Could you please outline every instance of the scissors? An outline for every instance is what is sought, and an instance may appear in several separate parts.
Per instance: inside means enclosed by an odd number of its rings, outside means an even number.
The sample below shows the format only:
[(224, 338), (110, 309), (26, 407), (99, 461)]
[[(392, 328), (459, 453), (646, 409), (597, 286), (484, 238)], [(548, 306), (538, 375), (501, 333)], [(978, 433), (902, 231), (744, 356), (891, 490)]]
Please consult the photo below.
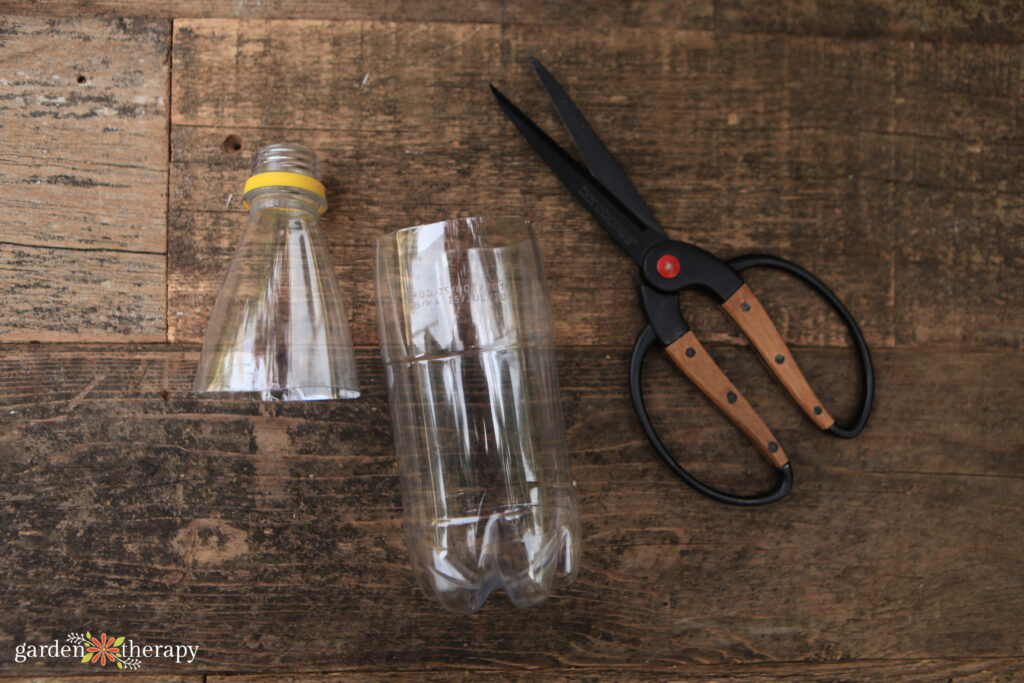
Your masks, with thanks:
[[(823, 430), (842, 438), (852, 438), (862, 431), (872, 410), (874, 378), (870, 353), (857, 322), (836, 295), (814, 275), (787, 260), (761, 253), (722, 260), (694, 244), (669, 238), (615, 159), (559, 84), (537, 59), (529, 59), (585, 162), (586, 169), (491, 84), (490, 89), (501, 108), (534, 149), (619, 246), (636, 262), (640, 301), (647, 320), (632, 349), (629, 381), (632, 401), (642, 428), (655, 450), (676, 475), (699, 492), (722, 503), (744, 506), (762, 505), (779, 500), (791, 491), (793, 476), (788, 457), (773, 434), (708, 353), (683, 318), (678, 301), (681, 291), (697, 287), (708, 291), (743, 333), (767, 367), (811, 421)], [(642, 392), (642, 360), (657, 343), (679, 369), (719, 408), (776, 470), (777, 480), (772, 489), (756, 495), (738, 495), (715, 489), (690, 475), (664, 446), (649, 419)], [(863, 395), (859, 412), (852, 422), (841, 427), (825, 409), (801, 372), (791, 352), (763, 306), (740, 275), (753, 266), (781, 269), (803, 281), (840, 315), (851, 335), (863, 370)]]

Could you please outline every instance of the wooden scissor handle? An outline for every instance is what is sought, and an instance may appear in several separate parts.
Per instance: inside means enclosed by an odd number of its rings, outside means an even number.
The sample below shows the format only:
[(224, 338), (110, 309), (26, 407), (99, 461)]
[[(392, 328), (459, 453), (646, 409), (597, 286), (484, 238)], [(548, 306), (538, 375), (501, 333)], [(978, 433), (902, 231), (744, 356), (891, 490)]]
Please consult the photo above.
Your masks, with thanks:
[(642, 390), (642, 374), (643, 360), (658, 338), (652, 327), (648, 324), (637, 338), (631, 357), (629, 379), (633, 405), (645, 434), (657, 453), (679, 478), (702, 494), (720, 502), (741, 506), (759, 506), (776, 501), (787, 495), (791, 489), (793, 481), (792, 469), (781, 447), (750, 405), (740, 394), (690, 331), (665, 348), (673, 361), (754, 443), (758, 450), (776, 467), (777, 479), (775, 487), (763, 493), (750, 496), (735, 495), (710, 487), (689, 474), (668, 451), (657, 434), (647, 413)]
[[(841, 425), (835, 422), (823, 407), (792, 360), (792, 356), (775, 327), (748, 287), (742, 286), (721, 305), (726, 312), (746, 334), (775, 375), (808, 416), (823, 429), (840, 438), (854, 438), (864, 429), (872, 410), (874, 394), (874, 379), (873, 364), (868, 346), (860, 327), (843, 302), (820, 280), (810, 272), (787, 260), (766, 254), (748, 254), (730, 259), (726, 264), (738, 274), (750, 268), (763, 267), (782, 270), (796, 277), (807, 285), (839, 315), (851, 336), (862, 368), (862, 400), (858, 413), (849, 423)], [(784, 362), (778, 363), (777, 358), (781, 353)], [(745, 301), (750, 310), (744, 310)], [(783, 367), (790, 364), (780, 376)], [(745, 293), (750, 299), (742, 298)]]
[(822, 430), (827, 430), (836, 422), (826, 410), (799, 368), (793, 355), (764, 308), (748, 285), (744, 284), (730, 297), (722, 303), (721, 307), (728, 316), (745, 334), (769, 369), (807, 416)]
[(705, 394), (747, 437), (766, 460), (777, 469), (788, 462), (788, 458), (775, 437), (750, 404), (728, 378), (693, 333), (689, 331), (664, 349), (675, 364), (701, 392)]

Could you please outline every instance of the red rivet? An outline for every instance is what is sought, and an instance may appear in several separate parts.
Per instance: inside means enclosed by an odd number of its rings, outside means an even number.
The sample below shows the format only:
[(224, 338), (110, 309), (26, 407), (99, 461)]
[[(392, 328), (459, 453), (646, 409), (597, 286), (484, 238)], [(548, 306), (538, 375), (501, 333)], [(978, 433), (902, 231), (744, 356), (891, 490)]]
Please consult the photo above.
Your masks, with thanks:
[(657, 266), (657, 270), (660, 276), (666, 279), (672, 279), (679, 275), (680, 271), (680, 263), (677, 257), (670, 254), (665, 254), (658, 259)]

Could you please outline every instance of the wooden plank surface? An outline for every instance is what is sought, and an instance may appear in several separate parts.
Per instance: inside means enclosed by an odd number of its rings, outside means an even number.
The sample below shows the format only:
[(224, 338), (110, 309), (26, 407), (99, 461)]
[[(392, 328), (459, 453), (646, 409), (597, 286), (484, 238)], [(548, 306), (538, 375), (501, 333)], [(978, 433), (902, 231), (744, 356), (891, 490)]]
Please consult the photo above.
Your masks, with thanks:
[[(580, 580), (540, 607), (518, 611), (497, 595), (473, 618), (448, 617), (418, 592), (408, 566), (401, 531), (397, 474), (389, 436), (385, 385), (375, 349), (359, 350), (364, 395), (359, 401), (280, 405), (198, 399), (187, 393), (197, 358), (194, 346), (111, 352), (13, 347), (0, 363), (6, 393), (0, 417), (3, 540), (7, 639), (34, 642), (91, 624), (151, 642), (198, 642), (200, 668), (233, 671), (328, 671), (339, 666), (380, 671), (458, 667), (522, 667), (528, 651), (530, 667), (628, 668), (771, 662), (994, 657), (1022, 657), (1024, 596), (1020, 573), (1022, 472), (1017, 408), (1024, 397), (1020, 353), (878, 353), (883, 388), (875, 421), (859, 441), (841, 441), (818, 433), (763, 380), (743, 387), (792, 452), (797, 485), (784, 503), (756, 511), (727, 508), (701, 498), (666, 473), (642, 437), (625, 392), (626, 354), (583, 348), (561, 349), (560, 371), (573, 470), (579, 488), (585, 547)], [(752, 448), (659, 357), (650, 361), (648, 399), (666, 438), (688, 468), (725, 486), (754, 488), (769, 474)], [(728, 373), (758, 373), (758, 363), (748, 349), (717, 347), (715, 353)], [(810, 375), (831, 373), (841, 351), (804, 351), (799, 359)], [(955, 400), (933, 401), (922, 417), (920, 397), (965, 395), (984, 409)], [(4, 660), (8, 674), (25, 670)]]
[(425, 0), (416, 3), (361, 0), (279, 0), (272, 2), (245, 0), (1, 0), (0, 7), (15, 13), (35, 13), (60, 17), (85, 15), (193, 18), (369, 20), (424, 21), (510, 24), (541, 24), (614, 29), (622, 26), (706, 30), (729, 32), (825, 36), (855, 39), (886, 37), (915, 41), (999, 43), (1018, 44), (1024, 41), (1024, 11), (1015, 0), (970, 0), (954, 3), (913, 0), (896, 3), (886, 0), (851, 0), (827, 3), (793, 0), (784, 4), (742, 0), (725, 3), (712, 0), (651, 0), (641, 3), (625, 3), (525, 0), (471, 0), (460, 2)]
[[(407, 680), (412, 677), (421, 682), (456, 680), (486, 680), (500, 683), (536, 680), (544, 680), (552, 683), (611, 680), (620, 681), (749, 681), (757, 683), (784, 679), (793, 675), (793, 665), (788, 663), (725, 666), (696, 664), (656, 670), (628, 669), (562, 669), (518, 672), (494, 669), (480, 669), (461, 672), (418, 671), (413, 673), (371, 673), (365, 671), (304, 676), (300, 678), (277, 675), (236, 675), (207, 677), (207, 683), (292, 683), (298, 679), (314, 683), (344, 683), (350, 681), (384, 681)], [(959, 683), (986, 682), (997, 680), (1015, 680), (1024, 675), (1022, 660), (1013, 658), (959, 660), (943, 659), (893, 662), (808, 663), (800, 669), (802, 680), (838, 680), (849, 682), (887, 683), (893, 681), (954, 680)]]
[[(424, 683), (439, 681), (476, 681), (485, 679), (499, 683), (541, 680), (552, 683), (565, 683), (603, 680), (657, 682), (686, 681), (719, 682), (740, 680), (758, 683), (790, 679), (794, 670), (792, 663), (727, 665), (691, 664), (664, 669), (551, 669), (514, 671), (506, 669), (484, 668), (463, 670), (376, 672), (363, 670), (346, 672), (289, 674), (240, 674), (166, 677), (132, 676), (135, 681), (169, 683), (345, 683), (352, 681), (406, 681), (412, 679)], [(800, 669), (802, 680), (839, 680), (851, 683), (883, 683), (928, 680), (954, 680), (960, 683), (983, 683), (1018, 680), (1024, 675), (1024, 658), (974, 658), (802, 664)], [(36, 676), (32, 677), (0, 677), (6, 683), (56, 683), (67, 678)], [(93, 683), (110, 678), (76, 676), (73, 683)]]
[[(548, 680), (1023, 680), (1024, 430), (1018, 416), (1024, 393), (1021, 182), (1022, 11), (1018, 2), (668, 2), (270, 2), (0, 0), (0, 209), (0, 569), (0, 652), (96, 626), (147, 642), (196, 642), (201, 652), (192, 666), (144, 662), (140, 673), (186, 681), (447, 679)], [(473, 213), (520, 214), (534, 219), (551, 286), (568, 441), (583, 514), (584, 554), (580, 579), (539, 607), (518, 611), (499, 595), (472, 617), (448, 616), (418, 593), (408, 564), (373, 306), (372, 240), (390, 229)], [(790, 258), (823, 275), (862, 321), (877, 362), (877, 408), (865, 433), (851, 442), (824, 436), (806, 420), (708, 300), (687, 296), (683, 308), (711, 353), (776, 434), (794, 463), (795, 490), (783, 503), (759, 510), (735, 510), (706, 501), (671, 477), (642, 436), (625, 391), (628, 349), (641, 325), (629, 263), (535, 157), (489, 99), (487, 81), (499, 86), (563, 144), (569, 142), (524, 59), (530, 53), (545, 61), (590, 118), (670, 231), (726, 257), (756, 249)], [(246, 219), (239, 196), (255, 148), (280, 139), (303, 142), (321, 151), (330, 206), (323, 223), (350, 314), (364, 394), (355, 402), (270, 404), (200, 399), (189, 393), (206, 316)], [(752, 493), (773, 475), (739, 433), (658, 353), (648, 361), (644, 391), (656, 425), (685, 468), (723, 488)], [(826, 406), (841, 423), (855, 410), (857, 368), (841, 326), (805, 291), (775, 274), (753, 273), (750, 281)], [(17, 663), (4, 655), (0, 674), (53, 680), (96, 671), (75, 661)]]
[(165, 330), (168, 74), (169, 22), (158, 20), (73, 19), (54, 23), (43, 18), (1, 17), (0, 22), (0, 110), (0, 216), (0, 341), (164, 341)]
[(298, 19), (353, 20), (387, 19), (414, 22), (501, 22), (503, 0), (462, 0), (455, 2), (440, 0), (428, 0), (421, 2), (404, 2), (400, 0), (346, 0), (342, 2), (331, 0), (276, 0), (270, 3), (259, 0), (112, 0), (0, 0), (0, 7), (6, 7), (15, 12), (53, 16), (77, 16), (84, 13), (93, 15), (119, 17), (128, 16), (161, 17), (171, 19), (190, 18)]
[[(140, 683), (204, 683), (204, 676), (200, 675), (186, 676), (169, 675), (151, 676), (134, 674), (131, 679)], [(67, 677), (61, 678), (42, 676), (22, 677), (4, 677), (0, 678), (7, 683), (54, 683), (58, 681), (68, 681)], [(110, 676), (96, 676), (82, 675), (73, 677), (74, 683), (97, 683), (110, 680)]]
[[(323, 224), (353, 309), (353, 337), (364, 344), (376, 340), (372, 300), (372, 239), (392, 229), (462, 215), (496, 213), (526, 216), (536, 223), (551, 286), (558, 338), (619, 346), (630, 343), (640, 326), (630, 263), (574, 201), (494, 106), (485, 83), (496, 82), (560, 140), (567, 140), (524, 57), (531, 52), (545, 60), (605, 138), (670, 231), (726, 257), (758, 249), (793, 259), (820, 275), (848, 302), (875, 347), (1021, 348), (1023, 289), (1015, 284), (1024, 249), (1015, 113), (1024, 85), (1016, 69), (1021, 52), (1008, 46), (939, 46), (879, 41), (850, 41), (625, 29), (609, 32), (479, 25), (183, 20), (175, 23), (171, 242), (168, 279), (171, 340), (199, 340), (229, 252), (245, 222), (237, 196), (247, 172), (247, 156), (260, 144), (279, 139), (301, 141), (321, 151), (332, 208)], [(756, 289), (790, 344), (845, 345), (845, 330), (803, 288), (780, 277), (755, 275)], [(704, 339), (721, 340), (734, 334), (708, 306), (693, 313), (693, 324)], [(242, 153), (225, 150), (223, 141), (231, 134), (243, 140)], [(283, 88), (300, 94), (286, 107), (277, 95)], [(292, 43), (314, 46), (307, 51), (283, 49)]]

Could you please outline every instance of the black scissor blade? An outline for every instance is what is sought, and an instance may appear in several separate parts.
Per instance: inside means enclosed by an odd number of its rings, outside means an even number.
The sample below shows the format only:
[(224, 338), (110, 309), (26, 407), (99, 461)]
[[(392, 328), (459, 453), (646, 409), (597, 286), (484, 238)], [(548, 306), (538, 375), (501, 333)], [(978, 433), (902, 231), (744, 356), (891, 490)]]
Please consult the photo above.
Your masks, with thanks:
[(623, 205), (585, 169), (491, 84), (491, 90), (499, 105), (535, 150), (574, 195), (593, 215), (619, 245), (640, 265), (649, 246), (665, 240), (664, 235), (648, 228)]
[(649, 227), (663, 233), (663, 230), (633, 184), (583, 115), (551, 74), (537, 59), (530, 57), (530, 61), (542, 84), (593, 176), (609, 190), (628, 208)]

